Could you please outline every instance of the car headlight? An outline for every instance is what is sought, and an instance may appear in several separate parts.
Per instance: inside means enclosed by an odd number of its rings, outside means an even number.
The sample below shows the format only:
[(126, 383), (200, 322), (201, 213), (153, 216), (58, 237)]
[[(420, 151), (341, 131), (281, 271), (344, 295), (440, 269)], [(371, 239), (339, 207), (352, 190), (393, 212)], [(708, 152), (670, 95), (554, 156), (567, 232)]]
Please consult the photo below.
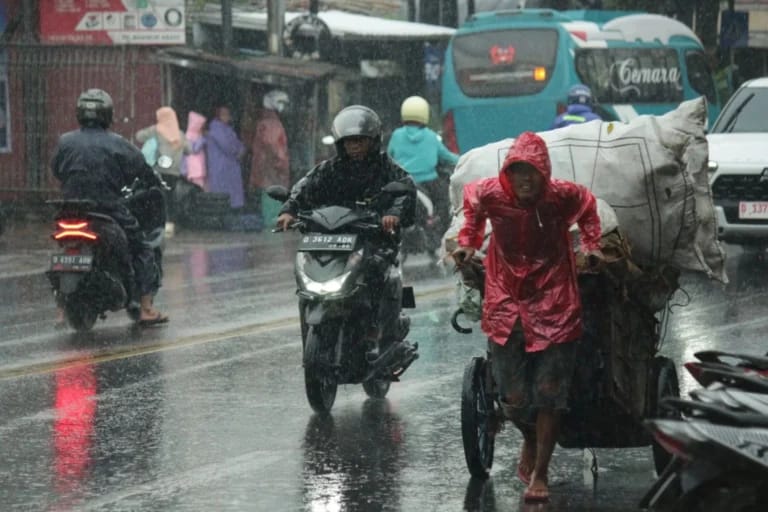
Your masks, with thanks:
[(710, 173), (714, 173), (718, 168), (718, 164), (716, 161), (710, 160), (708, 162), (708, 172)]

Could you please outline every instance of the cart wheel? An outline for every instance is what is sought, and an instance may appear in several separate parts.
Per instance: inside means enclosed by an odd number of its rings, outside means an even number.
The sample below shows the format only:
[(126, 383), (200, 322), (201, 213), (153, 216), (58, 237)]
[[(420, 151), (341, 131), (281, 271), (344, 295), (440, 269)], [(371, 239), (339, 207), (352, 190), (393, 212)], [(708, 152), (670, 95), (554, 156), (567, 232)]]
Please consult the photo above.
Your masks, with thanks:
[[(679, 381), (674, 363), (668, 357), (656, 356), (652, 363), (652, 374), (654, 378), (652, 385), (655, 385), (654, 406), (653, 415), (657, 418), (673, 418), (678, 417), (676, 413), (666, 410), (662, 410), (659, 405), (664, 398), (671, 397), (679, 398)], [(656, 471), (659, 476), (669, 463), (673, 456), (663, 448), (653, 439), (652, 444), (653, 458)]]
[(481, 357), (474, 357), (465, 368), (461, 402), (461, 419), (462, 435), (465, 457), (468, 469), (472, 476), (484, 479), (488, 478), (493, 461), (495, 438), (488, 433), (490, 424), (495, 413), (493, 397), (486, 389), (486, 371), (490, 370), (485, 359)]

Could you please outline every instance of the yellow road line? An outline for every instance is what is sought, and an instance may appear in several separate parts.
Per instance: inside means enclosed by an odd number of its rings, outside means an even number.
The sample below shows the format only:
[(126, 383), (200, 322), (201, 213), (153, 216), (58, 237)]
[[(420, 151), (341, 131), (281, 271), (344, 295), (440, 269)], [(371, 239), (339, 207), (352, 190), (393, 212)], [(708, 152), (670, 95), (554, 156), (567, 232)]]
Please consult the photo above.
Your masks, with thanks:
[[(137, 346), (125, 346), (116, 350), (108, 350), (85, 357), (81, 356), (57, 361), (28, 365), (21, 367), (4, 370), (0, 369), (0, 380), (4, 380), (22, 377), (46, 374), (68, 368), (89, 364), (95, 364), (134, 357), (181, 348), (262, 333), (274, 330), (292, 327), (298, 327), (298, 315), (239, 327), (218, 333), (204, 333), (186, 336), (181, 338)], [(416, 294), (418, 298), (428, 298), (439, 297), (455, 289), (451, 287), (442, 287), (425, 292)]]

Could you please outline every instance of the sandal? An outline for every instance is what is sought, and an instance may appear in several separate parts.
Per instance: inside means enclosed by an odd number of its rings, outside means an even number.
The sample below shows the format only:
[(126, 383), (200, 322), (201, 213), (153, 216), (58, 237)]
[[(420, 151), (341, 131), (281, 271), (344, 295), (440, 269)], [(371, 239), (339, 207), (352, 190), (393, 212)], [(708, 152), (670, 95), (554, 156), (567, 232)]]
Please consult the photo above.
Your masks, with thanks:
[(526, 489), (523, 496), (525, 503), (544, 503), (548, 502), (550, 496), (548, 487), (536, 489), (532, 489), (529, 485)]
[(169, 322), (169, 317), (159, 312), (157, 312), (155, 317), (151, 318), (141, 319), (138, 320), (138, 324), (143, 327), (152, 326), (162, 324)]

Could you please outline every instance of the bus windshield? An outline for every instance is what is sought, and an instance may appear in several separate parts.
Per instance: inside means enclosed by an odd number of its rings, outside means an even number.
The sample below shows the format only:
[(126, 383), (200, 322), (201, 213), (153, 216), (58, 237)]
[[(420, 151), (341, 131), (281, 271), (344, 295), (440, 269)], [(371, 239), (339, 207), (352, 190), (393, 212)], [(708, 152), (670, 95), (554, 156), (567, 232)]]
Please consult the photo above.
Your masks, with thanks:
[(606, 48), (592, 49), (577, 49), (575, 57), (575, 66), (578, 77), (585, 84), (590, 87), (597, 102), (606, 104), (643, 103), (677, 103), (683, 100), (682, 73), (676, 49), (650, 48)]
[(457, 81), (464, 94), (473, 97), (497, 97), (533, 94), (543, 90), (551, 76), (556, 60), (558, 45), (558, 32), (553, 29), (515, 29), (486, 31), (457, 36), (453, 43), (453, 60)]

